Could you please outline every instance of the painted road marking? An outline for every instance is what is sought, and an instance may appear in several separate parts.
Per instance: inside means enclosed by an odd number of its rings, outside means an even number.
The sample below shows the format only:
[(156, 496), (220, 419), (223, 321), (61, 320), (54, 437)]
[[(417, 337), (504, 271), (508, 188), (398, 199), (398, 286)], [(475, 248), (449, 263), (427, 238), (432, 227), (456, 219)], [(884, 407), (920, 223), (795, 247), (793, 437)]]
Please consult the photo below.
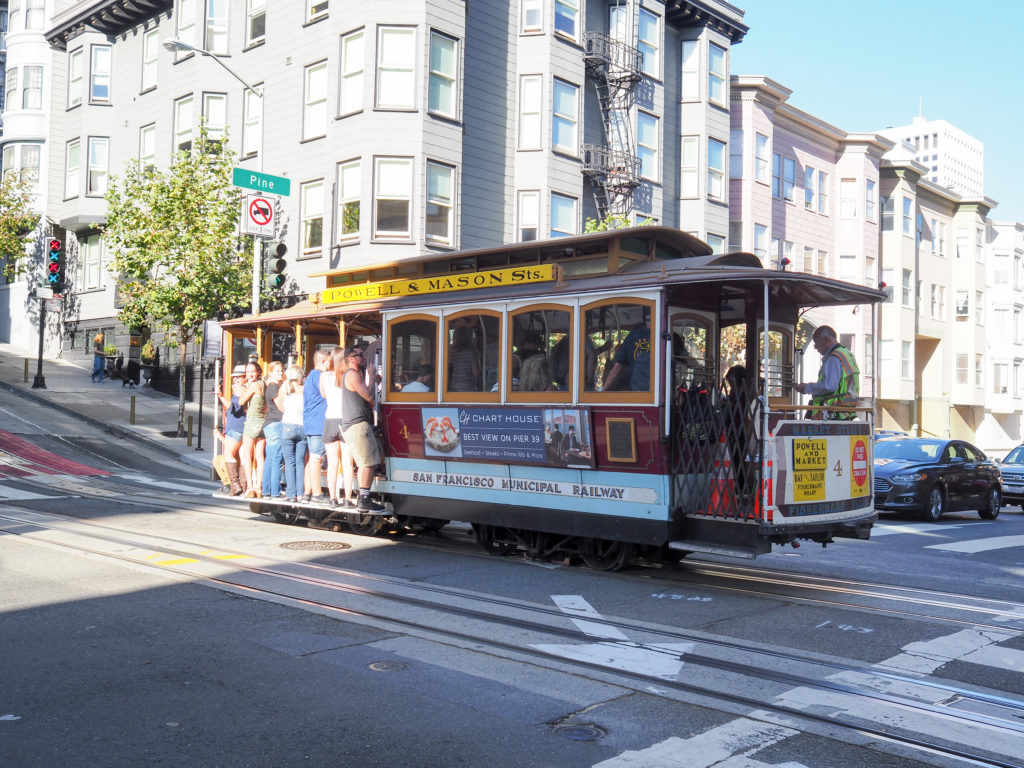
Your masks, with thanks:
[(944, 531), (964, 527), (970, 524), (948, 524), (944, 523), (940, 525), (933, 523), (884, 524), (883, 524), (876, 523), (871, 530), (871, 537), (899, 534), (910, 534), (930, 536), (941, 536)]
[[(157, 565), (164, 566), (171, 566), (188, 564), (200, 562), (198, 558), (181, 557), (180, 555), (170, 555), (166, 553), (158, 552), (145, 556), (145, 559)], [(232, 553), (220, 553), (211, 550), (207, 550), (199, 553), (199, 557), (207, 557), (219, 560), (237, 560), (248, 559), (252, 556)]]
[[(752, 760), (747, 755), (791, 736), (798, 735), (799, 731), (778, 725), (741, 718), (724, 724), (687, 739), (673, 737), (642, 750), (624, 752), (617, 756), (594, 765), (594, 768), (678, 768), (683, 765), (687, 768), (734, 767), (744, 766), (756, 768), (767, 764)], [(788, 768), (804, 768), (802, 764), (789, 762), (785, 764)], [(739, 755), (745, 758), (735, 761), (729, 759)]]
[(1016, 535), (1012, 536), (1003, 536), (978, 539), (960, 542), (953, 542), (942, 544), (928, 545), (923, 548), (931, 548), (972, 554), (991, 550), (1011, 548), (1024, 547), (1024, 535)]
[[(1016, 632), (991, 630), (969, 629), (931, 640), (911, 643), (903, 647), (903, 653), (874, 666), (891, 668), (904, 672), (913, 672), (921, 674), (930, 674), (945, 664), (955, 660), (971, 660), (967, 657), (974, 656), (978, 659), (988, 658), (982, 651), (997, 643), (1008, 640), (1020, 634)], [(992, 666), (1001, 667), (1001, 663), (991, 663), (981, 660), (974, 662)]]
[(20, 501), (62, 498), (59, 496), (41, 494), (0, 484), (0, 500), (9, 501)]
[(531, 646), (547, 653), (613, 669), (671, 680), (676, 680), (683, 665), (681, 655), (692, 650), (694, 643), (642, 645), (629, 641), (628, 637), (617, 628), (596, 623), (602, 619), (601, 615), (579, 595), (559, 595), (551, 597), (562, 611), (569, 615), (580, 630), (590, 637), (600, 638), (603, 642), (588, 644), (538, 644)]
[(182, 493), (191, 494), (209, 494), (211, 489), (210, 483), (204, 489), (184, 487), (181, 480), (175, 481), (162, 481), (145, 475), (129, 473), (118, 473), (116, 477), (133, 482)]

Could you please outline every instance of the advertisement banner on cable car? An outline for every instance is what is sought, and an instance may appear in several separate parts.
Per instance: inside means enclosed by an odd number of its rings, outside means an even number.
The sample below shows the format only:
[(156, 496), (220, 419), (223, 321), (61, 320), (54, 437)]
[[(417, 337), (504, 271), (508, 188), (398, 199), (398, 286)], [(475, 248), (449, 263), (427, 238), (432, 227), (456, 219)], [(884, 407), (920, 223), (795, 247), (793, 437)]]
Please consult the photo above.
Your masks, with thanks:
[(775, 434), (777, 440), (775, 481), (780, 513), (787, 516), (841, 512), (871, 505), (871, 490), (870, 482), (871, 450), (870, 426), (867, 422), (849, 421), (812, 421), (781, 423)]
[(425, 457), (513, 463), (560, 467), (593, 468), (594, 464), (589, 416), (587, 409), (565, 408), (497, 408), (454, 406), (422, 409), (421, 414)]

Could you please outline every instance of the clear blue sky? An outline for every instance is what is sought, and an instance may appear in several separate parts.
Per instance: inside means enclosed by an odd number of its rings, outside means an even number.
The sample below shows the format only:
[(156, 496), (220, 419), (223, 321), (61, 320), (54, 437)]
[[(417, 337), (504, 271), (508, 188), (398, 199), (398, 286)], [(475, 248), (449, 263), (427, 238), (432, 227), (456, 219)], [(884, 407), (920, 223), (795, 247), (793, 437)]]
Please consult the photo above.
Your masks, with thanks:
[(925, 118), (946, 120), (985, 144), (985, 194), (1000, 204), (990, 215), (994, 220), (1024, 221), (1024, 36), (1024, 3), (1019, 1), (977, 0), (966, 3), (947, 0), (864, 0), (853, 4), (836, 0), (730, 0), (744, 10), (749, 31), (743, 41), (732, 48), (732, 74), (765, 75), (793, 91), (788, 103), (847, 132), (868, 132), (891, 126), (910, 124), (919, 111), (919, 98)]

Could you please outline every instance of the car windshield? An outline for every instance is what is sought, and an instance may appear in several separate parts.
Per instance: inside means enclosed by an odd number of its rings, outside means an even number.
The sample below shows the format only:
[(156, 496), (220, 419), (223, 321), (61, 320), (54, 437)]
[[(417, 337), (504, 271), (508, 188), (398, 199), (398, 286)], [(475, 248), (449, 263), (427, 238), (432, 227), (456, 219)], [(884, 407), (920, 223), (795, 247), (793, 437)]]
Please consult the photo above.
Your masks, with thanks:
[(945, 444), (940, 441), (914, 440), (887, 439), (877, 442), (874, 447), (874, 459), (894, 459), (916, 461), (920, 462), (937, 461)]
[(1024, 464), (1024, 446), (1019, 446), (1011, 451), (1004, 459), (1002, 463), (1009, 464)]

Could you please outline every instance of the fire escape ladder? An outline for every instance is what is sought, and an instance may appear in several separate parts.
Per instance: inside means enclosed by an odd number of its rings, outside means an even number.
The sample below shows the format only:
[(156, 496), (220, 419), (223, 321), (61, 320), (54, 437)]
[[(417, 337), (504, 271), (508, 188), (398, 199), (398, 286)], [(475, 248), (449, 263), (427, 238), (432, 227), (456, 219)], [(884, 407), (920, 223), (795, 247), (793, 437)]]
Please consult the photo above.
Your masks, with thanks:
[[(627, 215), (632, 208), (633, 192), (640, 184), (640, 163), (631, 129), (631, 112), (633, 105), (635, 84), (641, 80), (641, 54), (638, 48), (612, 36), (597, 32), (586, 32), (584, 36), (584, 61), (587, 74), (594, 84), (602, 117), (605, 144), (583, 144), (582, 149), (582, 172), (591, 182), (599, 219), (603, 219), (609, 215)], [(637, 16), (633, 13), (632, 41), (637, 39)]]

